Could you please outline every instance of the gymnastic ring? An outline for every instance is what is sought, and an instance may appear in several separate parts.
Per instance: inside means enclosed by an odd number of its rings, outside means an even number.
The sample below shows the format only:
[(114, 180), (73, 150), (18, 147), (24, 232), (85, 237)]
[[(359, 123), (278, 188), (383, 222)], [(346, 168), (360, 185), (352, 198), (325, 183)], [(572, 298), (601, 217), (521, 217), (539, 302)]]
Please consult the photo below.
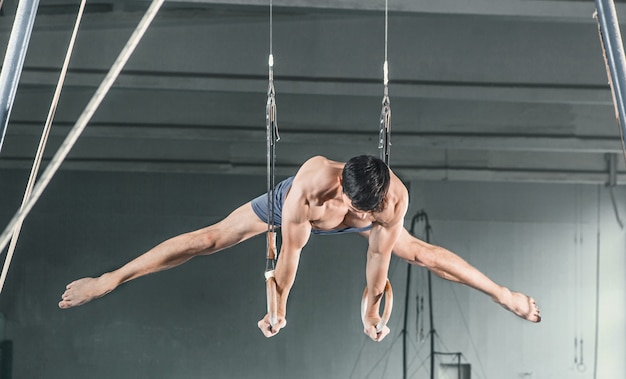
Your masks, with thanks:
[(278, 315), (277, 310), (278, 306), (277, 289), (277, 284), (274, 275), (274, 270), (265, 272), (266, 285), (267, 301), (267, 311), (269, 318), (270, 326), (272, 327), (278, 324)]
[[(389, 280), (387, 278), (384, 291), (385, 299), (385, 304), (381, 320), (376, 327), (377, 332), (381, 332), (388, 322), (390, 318), (392, 312), (393, 304), (393, 291)], [(364, 290), (361, 305), (361, 317), (364, 324), (365, 322), (365, 315), (367, 306), (368, 298), (368, 290), (367, 285)]]

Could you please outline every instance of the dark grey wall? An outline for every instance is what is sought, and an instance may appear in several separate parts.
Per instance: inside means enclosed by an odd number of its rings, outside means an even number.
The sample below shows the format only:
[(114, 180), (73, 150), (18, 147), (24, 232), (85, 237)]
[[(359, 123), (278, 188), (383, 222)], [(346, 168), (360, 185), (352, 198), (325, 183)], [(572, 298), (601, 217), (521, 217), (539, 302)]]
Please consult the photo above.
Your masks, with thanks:
[[(264, 313), (264, 238), (257, 238), (214, 256), (197, 258), (182, 267), (138, 280), (91, 304), (70, 310), (59, 310), (56, 305), (67, 282), (80, 277), (96, 275), (119, 266), (163, 239), (216, 221), (247, 200), (264, 191), (264, 178), (255, 177), (125, 174), (62, 172), (53, 182), (25, 225), (0, 306), (7, 319), (6, 337), (14, 341), (14, 378), (205, 378), (287, 377), (297, 372), (299, 377), (346, 377), (353, 368), (358, 352), (353, 349), (364, 341), (359, 320), (359, 301), (364, 282), (363, 272), (365, 243), (357, 236), (338, 238), (313, 237), (303, 257), (288, 316), (289, 326), (275, 338), (266, 341), (255, 325)], [(4, 171), (1, 176), (2, 220), (6, 222), (16, 207), (25, 178), (20, 172)], [(384, 351), (386, 343), (376, 347)]]
[[(168, 237), (215, 222), (237, 206), (265, 190), (263, 177), (60, 171), (27, 220), (4, 291), (0, 297), (0, 310), (6, 317), (5, 337), (14, 343), (13, 378), (331, 378), (401, 378), (401, 334), (406, 264), (394, 259), (390, 271), (396, 299), (389, 337), (379, 345), (364, 338), (359, 317), (359, 302), (364, 283), (365, 241), (357, 236), (312, 237), (304, 252), (288, 308), (288, 326), (277, 337), (266, 340), (255, 325), (264, 312), (264, 238), (255, 238), (225, 252), (195, 259), (179, 268), (140, 279), (123, 286), (110, 295), (79, 308), (61, 311), (56, 305), (67, 282), (80, 277), (96, 275), (119, 266)], [(435, 278), (434, 283), (437, 350), (464, 353), (464, 361), (472, 364), (473, 378), (516, 377), (525, 372), (534, 372), (533, 377), (592, 378), (595, 316), (595, 294), (596, 230), (600, 230), (602, 247), (599, 358), (601, 374), (624, 376), (624, 305), (625, 237), (616, 224), (607, 189), (594, 186), (476, 183), (411, 182), (412, 203), (409, 218), (420, 208), (427, 209), (434, 227), (433, 242), (449, 247), (500, 283), (536, 296), (545, 316), (541, 325), (527, 323), (500, 309), (481, 293)], [(415, 268), (411, 295), (409, 330), (410, 372), (420, 378), (427, 378), (428, 342), (417, 339), (416, 328), (428, 320), (416, 319), (414, 298), (425, 294), (425, 270)], [(0, 221), (4, 227), (17, 208), (26, 179), (24, 171), (0, 170)], [(585, 338), (586, 371), (581, 373), (572, 365), (575, 335)], [(626, 218), (626, 193), (620, 187), (615, 191), (622, 218)], [(585, 235), (585, 243), (575, 245), (574, 235)]]

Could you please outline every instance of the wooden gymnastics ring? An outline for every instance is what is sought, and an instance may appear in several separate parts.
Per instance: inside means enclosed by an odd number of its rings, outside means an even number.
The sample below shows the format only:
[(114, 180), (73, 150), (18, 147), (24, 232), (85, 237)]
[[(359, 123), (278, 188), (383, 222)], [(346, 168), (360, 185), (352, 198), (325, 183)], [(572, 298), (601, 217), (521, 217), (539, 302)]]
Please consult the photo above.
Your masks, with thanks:
[(277, 325), (278, 321), (278, 316), (277, 312), (278, 308), (277, 285), (274, 275), (274, 263), (276, 259), (276, 235), (274, 231), (268, 231), (267, 236), (267, 255), (266, 255), (268, 266), (271, 262), (271, 266), (266, 267), (265, 275), (267, 299), (267, 312), (269, 316), (270, 327)]
[(265, 272), (266, 283), (267, 303), (267, 312), (269, 316), (270, 327), (277, 325), (278, 321), (278, 317), (277, 310), (278, 306), (277, 291), (277, 284), (274, 275), (274, 270)]
[[(377, 333), (380, 333), (387, 324), (390, 318), (392, 312), (393, 304), (393, 291), (389, 280), (387, 278), (384, 291), (385, 299), (385, 304), (381, 320), (376, 326)], [(365, 322), (365, 315), (367, 306), (368, 298), (368, 290), (366, 285), (363, 295), (361, 305), (361, 313), (362, 321)]]

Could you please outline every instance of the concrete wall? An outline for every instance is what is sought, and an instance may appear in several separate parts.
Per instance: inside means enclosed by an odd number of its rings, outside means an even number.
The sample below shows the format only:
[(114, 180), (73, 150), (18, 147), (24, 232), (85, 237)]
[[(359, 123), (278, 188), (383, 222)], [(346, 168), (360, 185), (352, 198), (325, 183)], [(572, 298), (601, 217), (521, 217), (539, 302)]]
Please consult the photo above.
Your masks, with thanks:
[[(264, 238), (256, 238), (214, 256), (197, 258), (181, 267), (127, 283), (110, 295), (77, 309), (59, 310), (56, 305), (67, 282), (80, 277), (96, 275), (119, 266), (167, 237), (215, 222), (237, 206), (265, 190), (264, 177), (60, 171), (25, 224), (4, 291), (0, 297), (0, 311), (6, 316), (5, 338), (14, 341), (13, 378), (21, 378), (383, 378), (402, 378), (402, 325), (407, 264), (393, 259), (390, 273), (396, 300), (389, 338), (378, 344), (365, 340), (359, 318), (359, 302), (364, 283), (365, 241), (357, 236), (314, 236), (304, 252), (288, 309), (288, 326), (276, 338), (265, 339), (255, 325), (264, 312)], [(603, 187), (573, 185), (413, 182), (407, 225), (418, 210), (426, 209), (433, 228), (432, 241), (456, 252), (498, 282), (536, 297), (545, 320), (537, 326), (518, 319), (491, 302), (484, 294), (434, 277), (433, 283), (437, 352), (463, 352), (463, 362), (472, 364), (472, 378), (593, 378), (596, 316), (596, 259), (599, 252), (599, 326), (597, 378), (626, 377), (625, 254), (625, 232), (618, 227), (608, 191)], [(413, 378), (428, 378), (428, 337), (419, 339), (419, 326), (428, 334), (427, 306), (418, 318), (416, 300), (427, 295), (425, 269), (413, 268), (408, 321), (409, 372)], [(17, 208), (27, 178), (24, 171), (0, 170), (0, 222), (4, 227)], [(621, 218), (626, 221), (626, 190), (614, 189)], [(581, 338), (584, 368), (575, 366), (574, 359), (579, 362)], [(437, 363), (448, 363), (452, 358), (440, 356)], [(422, 235), (422, 223), (415, 229)]]

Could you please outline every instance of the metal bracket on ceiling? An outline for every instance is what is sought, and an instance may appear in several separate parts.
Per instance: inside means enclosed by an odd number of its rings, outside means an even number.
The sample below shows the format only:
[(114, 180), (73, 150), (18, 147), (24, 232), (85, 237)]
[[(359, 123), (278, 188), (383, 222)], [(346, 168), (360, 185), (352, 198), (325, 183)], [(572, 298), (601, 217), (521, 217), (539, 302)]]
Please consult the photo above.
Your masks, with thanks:
[(607, 161), (608, 171), (608, 180), (606, 184), (609, 187), (614, 187), (617, 183), (617, 154), (615, 153), (607, 153), (605, 156), (605, 160)]

